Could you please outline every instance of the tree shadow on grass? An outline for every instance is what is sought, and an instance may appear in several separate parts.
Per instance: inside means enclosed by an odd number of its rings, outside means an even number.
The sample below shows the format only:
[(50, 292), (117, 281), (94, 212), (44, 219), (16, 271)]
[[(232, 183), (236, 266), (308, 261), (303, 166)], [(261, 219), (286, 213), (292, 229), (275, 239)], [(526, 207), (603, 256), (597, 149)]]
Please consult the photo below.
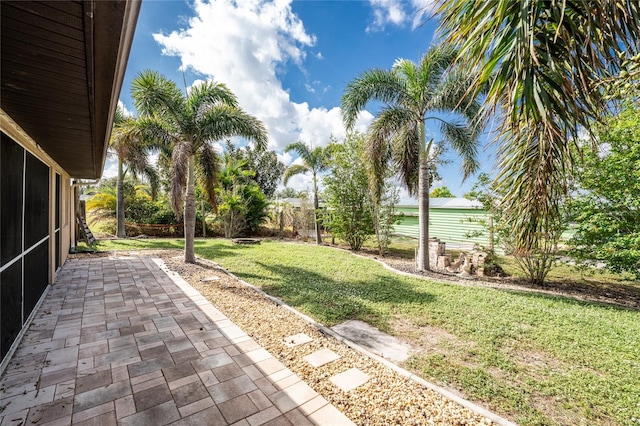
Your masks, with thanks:
[(259, 282), (262, 289), (269, 294), (280, 298), (288, 304), (303, 311), (324, 324), (330, 326), (351, 319), (359, 319), (388, 332), (388, 321), (395, 315), (398, 305), (416, 305), (416, 307), (435, 301), (436, 296), (426, 291), (421, 291), (403, 280), (389, 275), (375, 275), (373, 279), (365, 281), (355, 277), (345, 280), (334, 278), (300, 267), (267, 264), (262, 262), (255, 263), (265, 270), (265, 274), (245, 273), (237, 273), (238, 276), (249, 281)]
[(243, 251), (250, 247), (246, 246), (233, 244), (230, 245), (224, 241), (216, 240), (195, 240), (194, 247), (197, 255), (201, 256), (216, 263), (216, 259), (237, 256), (242, 256)]

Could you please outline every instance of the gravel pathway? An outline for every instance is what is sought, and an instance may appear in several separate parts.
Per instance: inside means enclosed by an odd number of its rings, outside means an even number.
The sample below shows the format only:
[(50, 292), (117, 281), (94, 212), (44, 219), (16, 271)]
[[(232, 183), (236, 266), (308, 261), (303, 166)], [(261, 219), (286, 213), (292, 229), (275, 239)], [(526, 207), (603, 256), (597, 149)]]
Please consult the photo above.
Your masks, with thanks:
[[(327, 336), (298, 316), (230, 276), (212, 262), (199, 259), (197, 264), (184, 264), (178, 251), (145, 251), (143, 255), (162, 258), (168, 268), (178, 273), (229, 318), (315, 390), (356, 423), (363, 425), (389, 425), (394, 424), (417, 425), (490, 425), (491, 421), (399, 374), (388, 367), (351, 348), (332, 337)], [(370, 377), (368, 383), (348, 392), (344, 392), (330, 382), (329, 378), (352, 368), (358, 368)], [(303, 357), (324, 348), (331, 350), (340, 355), (340, 359), (317, 368), (312, 367)], [(285, 337), (303, 332), (312, 338), (312, 342), (290, 348), (284, 344)]]

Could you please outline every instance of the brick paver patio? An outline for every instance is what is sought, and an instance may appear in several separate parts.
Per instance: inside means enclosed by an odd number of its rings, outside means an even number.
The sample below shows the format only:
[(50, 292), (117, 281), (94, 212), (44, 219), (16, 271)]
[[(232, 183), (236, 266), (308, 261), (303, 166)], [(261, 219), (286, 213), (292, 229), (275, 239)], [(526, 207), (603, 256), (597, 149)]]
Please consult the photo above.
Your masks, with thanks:
[(88, 259), (70, 259), (64, 266), (0, 380), (0, 425), (6, 425), (163, 425), (167, 424), (224, 425), (297, 425), (320, 424), (333, 425), (352, 424), (347, 418), (248, 336), (177, 275), (168, 275), (159, 266), (159, 260), (145, 257), (103, 257)]

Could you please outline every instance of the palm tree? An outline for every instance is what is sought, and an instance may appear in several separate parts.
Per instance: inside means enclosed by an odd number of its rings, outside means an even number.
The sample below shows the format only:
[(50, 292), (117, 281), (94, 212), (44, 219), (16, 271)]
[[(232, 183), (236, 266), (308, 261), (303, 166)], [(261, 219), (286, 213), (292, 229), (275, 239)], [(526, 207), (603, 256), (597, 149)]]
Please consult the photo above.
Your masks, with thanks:
[(436, 159), (438, 150), (432, 150), (434, 139), (426, 140), (425, 121), (429, 120), (439, 124), (441, 136), (462, 158), (462, 169), (465, 177), (477, 170), (477, 139), (481, 126), (479, 115), (480, 105), (475, 98), (466, 96), (471, 79), (470, 73), (463, 69), (452, 66), (457, 52), (449, 46), (442, 45), (430, 48), (418, 64), (404, 59), (397, 60), (391, 70), (374, 69), (363, 73), (349, 83), (342, 98), (343, 120), (348, 131), (354, 127), (359, 112), (371, 101), (384, 102), (384, 107), (371, 124), (367, 136), (366, 156), (371, 177), (374, 201), (379, 202), (386, 169), (391, 165), (397, 168), (403, 183), (411, 195), (418, 191), (419, 205), (419, 226), (420, 232), (417, 270), (429, 270), (428, 237), (430, 170)]
[(504, 220), (513, 233), (518, 253), (535, 252), (561, 218), (561, 206), (574, 164), (572, 153), (579, 135), (585, 129), (591, 133), (592, 125), (600, 120), (611, 105), (606, 83), (621, 77), (629, 95), (640, 77), (638, 63), (640, 32), (640, 1), (599, 0), (563, 1), (531, 0), (491, 1), (445, 0), (439, 10), (443, 31), (449, 40), (461, 44), (460, 58), (479, 70), (474, 86), (488, 85), (487, 105), (489, 109), (502, 112), (502, 123), (496, 139), (498, 143), (498, 186), (503, 194)]
[(203, 189), (209, 203), (216, 209), (215, 187), (218, 181), (220, 165), (219, 155), (213, 147), (212, 142), (236, 136), (243, 137), (254, 142), (259, 149), (265, 149), (267, 142), (267, 133), (261, 121), (243, 111), (238, 105), (236, 97), (224, 84), (208, 81), (190, 89), (187, 94), (183, 94), (174, 82), (154, 71), (147, 70), (138, 74), (132, 83), (132, 95), (136, 108), (145, 118), (141, 123), (145, 136), (160, 142), (172, 148), (171, 206), (177, 216), (184, 212), (184, 229), (185, 241), (184, 262), (195, 263), (194, 239), (196, 212), (194, 188), (197, 180)]
[(117, 219), (116, 236), (120, 238), (126, 238), (125, 223), (125, 211), (123, 191), (123, 184), (126, 174), (130, 171), (135, 177), (144, 176), (149, 182), (152, 192), (152, 198), (155, 199), (159, 185), (159, 175), (149, 161), (149, 155), (154, 146), (141, 138), (138, 130), (139, 126), (136, 122), (135, 118), (126, 116), (122, 108), (119, 105), (115, 112), (114, 125), (109, 147), (115, 152), (118, 160), (116, 217)]
[(283, 183), (286, 186), (290, 178), (299, 174), (311, 173), (313, 181), (314, 207), (314, 216), (316, 236), (316, 244), (322, 244), (320, 225), (318, 214), (319, 212), (319, 204), (317, 178), (318, 174), (328, 169), (329, 163), (329, 152), (327, 148), (319, 147), (312, 149), (300, 141), (289, 144), (285, 149), (285, 152), (295, 151), (304, 162), (301, 164), (292, 164), (285, 169), (283, 177)]

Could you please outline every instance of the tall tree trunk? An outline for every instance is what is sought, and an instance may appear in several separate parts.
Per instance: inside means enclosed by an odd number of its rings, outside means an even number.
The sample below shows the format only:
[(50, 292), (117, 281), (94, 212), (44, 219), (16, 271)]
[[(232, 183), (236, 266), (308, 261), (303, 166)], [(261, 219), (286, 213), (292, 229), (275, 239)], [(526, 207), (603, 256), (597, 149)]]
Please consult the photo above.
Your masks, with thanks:
[(430, 271), (429, 256), (429, 179), (430, 181), (428, 159), (426, 156), (420, 159), (418, 188), (419, 216), (419, 244), (417, 266), (417, 271)]
[(430, 185), (429, 166), (429, 161), (430, 149), (432, 144), (432, 140), (425, 147), (425, 127), (423, 121), (420, 125), (420, 141), (419, 164), (418, 196), (419, 218), (419, 243), (417, 265), (417, 271), (430, 271), (429, 258), (429, 189)]
[(118, 156), (118, 165), (117, 188), (117, 192), (116, 196), (117, 200), (116, 212), (117, 222), (117, 229), (116, 236), (119, 238), (126, 238), (125, 221), (124, 200), (123, 187), (124, 173), (122, 160)]
[(313, 175), (314, 195), (314, 217), (316, 236), (316, 242), (318, 245), (322, 243), (320, 224), (318, 213), (319, 209), (318, 189), (317, 186), (317, 178), (315, 174)]
[(196, 212), (195, 195), (194, 189), (195, 183), (195, 157), (193, 154), (189, 156), (184, 209), (184, 236), (185, 240), (184, 257), (184, 263), (195, 263), (194, 239), (195, 235)]

